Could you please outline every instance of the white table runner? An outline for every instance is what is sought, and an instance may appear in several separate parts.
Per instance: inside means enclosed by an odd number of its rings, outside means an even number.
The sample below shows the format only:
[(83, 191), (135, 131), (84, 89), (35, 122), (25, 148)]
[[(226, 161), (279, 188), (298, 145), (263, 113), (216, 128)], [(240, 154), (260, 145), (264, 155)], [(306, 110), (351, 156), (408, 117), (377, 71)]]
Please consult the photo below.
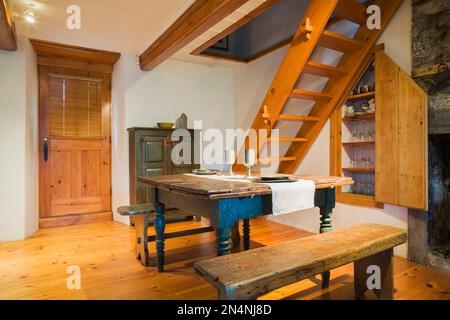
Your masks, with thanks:
[[(315, 184), (313, 180), (299, 180), (295, 182), (265, 183), (272, 189), (272, 202), (273, 206), (272, 210), (274, 215), (281, 215), (299, 211), (314, 208)], [(234, 177), (211, 175), (212, 176), (189, 174), (186, 175), (194, 176), (200, 178), (212, 179), (226, 181), (231, 181), (251, 183), (253, 182), (246, 179), (241, 179)]]

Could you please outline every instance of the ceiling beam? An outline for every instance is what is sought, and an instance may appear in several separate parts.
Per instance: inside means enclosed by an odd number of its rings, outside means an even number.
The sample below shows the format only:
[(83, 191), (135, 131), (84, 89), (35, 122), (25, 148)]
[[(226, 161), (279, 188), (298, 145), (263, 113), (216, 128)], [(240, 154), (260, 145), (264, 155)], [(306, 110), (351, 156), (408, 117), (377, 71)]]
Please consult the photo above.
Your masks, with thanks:
[(12, 11), (10, 9), (6, 0), (0, 0), (0, 50), (17, 51), (17, 41), (15, 27), (13, 19)]
[(278, 0), (268, 0), (235, 23), (230, 26), (220, 33), (206, 42), (202, 45), (193, 51), (192, 54), (198, 55), (222, 39), (229, 35), (243, 26), (272, 7), (280, 1)]
[(147, 71), (151, 70), (206, 31), (222, 20), (249, 0), (197, 0), (147, 49), (139, 57), (141, 69)]

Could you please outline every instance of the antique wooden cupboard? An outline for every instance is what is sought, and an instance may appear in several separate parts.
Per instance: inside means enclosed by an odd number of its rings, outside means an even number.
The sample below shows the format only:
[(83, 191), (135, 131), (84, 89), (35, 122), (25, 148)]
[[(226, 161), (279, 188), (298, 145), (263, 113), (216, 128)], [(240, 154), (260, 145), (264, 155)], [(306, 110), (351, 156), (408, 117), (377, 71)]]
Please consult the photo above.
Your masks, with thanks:
[(191, 140), (191, 162), (187, 164), (174, 164), (171, 156), (174, 146), (182, 141), (184, 137), (179, 141), (172, 139), (172, 133), (175, 129), (146, 128), (133, 128), (128, 129), (129, 135), (129, 159), (130, 187), (130, 203), (134, 204), (153, 203), (153, 193), (150, 187), (137, 181), (137, 177), (142, 176), (151, 176), (175, 174), (187, 173), (198, 167), (194, 162), (194, 154), (195, 150), (194, 145), (194, 131), (189, 129), (189, 136)]
[[(370, 89), (365, 92), (352, 92), (343, 108), (336, 109), (331, 118), (331, 174), (349, 176), (355, 179), (355, 186), (337, 189), (337, 202), (372, 207), (383, 207), (384, 203), (425, 210), (428, 206), (428, 162), (427, 94), (384, 52), (378, 50), (358, 84), (372, 82)], [(367, 101), (375, 99), (375, 112), (359, 112), (349, 115), (347, 106), (367, 106)]]

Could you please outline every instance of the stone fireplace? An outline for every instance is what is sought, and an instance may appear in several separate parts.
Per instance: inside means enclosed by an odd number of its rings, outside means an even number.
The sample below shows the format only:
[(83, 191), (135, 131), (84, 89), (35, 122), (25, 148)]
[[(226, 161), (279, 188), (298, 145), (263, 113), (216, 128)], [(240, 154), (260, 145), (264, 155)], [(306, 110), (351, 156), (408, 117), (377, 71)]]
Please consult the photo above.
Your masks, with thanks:
[[(409, 233), (408, 254), (410, 260), (419, 263), (450, 273), (450, 81), (444, 77), (438, 77), (435, 74), (415, 79), (429, 93), (429, 169), (429, 210), (426, 212), (414, 210), (409, 210), (408, 228)], [(413, 28), (412, 32), (413, 54), (413, 66), (415, 70), (428, 66), (441, 65), (440, 72), (446, 72), (445, 64), (450, 64), (450, 0), (412, 0), (413, 12)]]

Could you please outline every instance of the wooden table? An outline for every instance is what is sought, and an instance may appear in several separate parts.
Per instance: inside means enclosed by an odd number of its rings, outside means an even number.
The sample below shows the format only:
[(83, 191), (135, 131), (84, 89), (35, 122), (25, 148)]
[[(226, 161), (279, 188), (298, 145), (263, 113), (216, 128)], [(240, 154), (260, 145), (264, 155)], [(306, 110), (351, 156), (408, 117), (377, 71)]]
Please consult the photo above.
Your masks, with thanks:
[[(231, 254), (231, 243), (230, 238), (231, 230), (239, 220), (243, 220), (244, 228), (243, 240), (245, 249), (249, 249), (250, 233), (249, 219), (272, 213), (272, 202), (270, 186), (266, 184), (216, 180), (187, 175), (165, 175), (167, 176), (138, 177), (138, 181), (154, 187), (155, 196), (156, 222), (155, 220), (157, 260), (158, 271), (162, 272), (164, 267), (164, 237), (165, 223), (164, 214), (165, 206), (170, 206), (193, 213), (209, 219), (216, 233), (217, 256)], [(332, 231), (331, 217), (332, 211), (335, 206), (335, 187), (352, 184), (353, 179), (346, 177), (294, 176), (300, 179), (313, 180), (316, 186), (315, 206), (320, 208), (320, 233)], [(139, 230), (139, 232), (146, 232), (146, 230)], [(146, 226), (142, 222), (141, 226)]]

